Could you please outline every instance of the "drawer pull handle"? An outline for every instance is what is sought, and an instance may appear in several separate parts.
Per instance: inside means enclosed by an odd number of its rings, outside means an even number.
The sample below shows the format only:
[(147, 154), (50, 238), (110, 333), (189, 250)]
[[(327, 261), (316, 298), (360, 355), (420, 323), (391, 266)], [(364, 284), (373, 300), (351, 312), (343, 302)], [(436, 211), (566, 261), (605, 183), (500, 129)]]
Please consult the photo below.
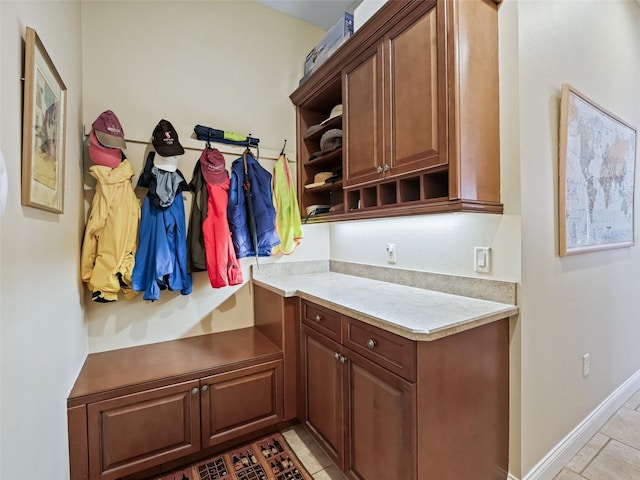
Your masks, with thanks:
[(343, 364), (347, 361), (347, 357), (337, 352), (334, 352), (334, 358), (338, 361)]
[(208, 385), (204, 385), (201, 390), (202, 392), (206, 392), (208, 389)]
[(199, 388), (195, 387), (196, 388), (193, 388), (191, 392), (193, 396), (194, 395), (197, 395), (199, 392)]
[(320, 322), (322, 319), (322, 315), (321, 317), (318, 313), (318, 315), (316, 315), (314, 319), (316, 322)]
[(367, 347), (370, 349), (374, 349), (377, 343), (374, 339), (369, 339), (367, 342)]

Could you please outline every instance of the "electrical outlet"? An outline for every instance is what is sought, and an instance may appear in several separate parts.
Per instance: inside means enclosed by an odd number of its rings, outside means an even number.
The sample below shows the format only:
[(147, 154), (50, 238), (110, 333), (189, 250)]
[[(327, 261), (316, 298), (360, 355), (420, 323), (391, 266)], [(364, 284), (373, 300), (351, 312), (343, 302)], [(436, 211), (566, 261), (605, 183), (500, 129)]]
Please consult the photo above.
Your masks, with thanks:
[(587, 353), (583, 355), (583, 360), (582, 364), (583, 368), (583, 377), (587, 377), (589, 375), (590, 371), (590, 355), (591, 354)]
[(475, 272), (482, 273), (490, 273), (490, 247), (474, 247), (474, 268)]
[(391, 264), (395, 264), (396, 262), (396, 245), (393, 243), (387, 243), (386, 247), (387, 257), (387, 263)]

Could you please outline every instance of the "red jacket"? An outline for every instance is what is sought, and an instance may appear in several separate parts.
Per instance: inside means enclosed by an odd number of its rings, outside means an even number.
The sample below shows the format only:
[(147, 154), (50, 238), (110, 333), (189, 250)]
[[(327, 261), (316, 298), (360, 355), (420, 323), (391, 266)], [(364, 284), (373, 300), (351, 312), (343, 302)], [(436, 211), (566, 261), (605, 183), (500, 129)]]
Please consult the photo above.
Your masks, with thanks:
[(230, 180), (228, 179), (223, 184), (207, 184), (208, 198), (207, 214), (202, 226), (202, 231), (206, 258), (207, 270), (212, 288), (218, 288), (230, 285), (237, 285), (243, 283), (242, 273), (233, 246), (227, 217), (228, 195)]

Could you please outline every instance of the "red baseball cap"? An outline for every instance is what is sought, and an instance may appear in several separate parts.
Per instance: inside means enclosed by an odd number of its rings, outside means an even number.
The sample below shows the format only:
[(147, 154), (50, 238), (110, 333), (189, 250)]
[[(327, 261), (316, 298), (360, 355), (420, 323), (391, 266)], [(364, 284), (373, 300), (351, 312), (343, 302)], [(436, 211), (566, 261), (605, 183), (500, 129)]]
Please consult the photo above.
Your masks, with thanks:
[(205, 148), (200, 157), (201, 171), (206, 182), (210, 184), (220, 184), (225, 182), (228, 177), (228, 174), (226, 168), (225, 160), (222, 154), (219, 150), (210, 148)]
[(91, 130), (90, 136), (89, 155), (92, 162), (96, 165), (105, 166), (111, 168), (117, 167), (122, 162), (122, 151), (118, 148), (111, 148), (101, 145), (93, 129)]
[(92, 127), (100, 143), (106, 147), (117, 148), (126, 150), (126, 143), (124, 137), (124, 132), (119, 120), (113, 111), (108, 110), (101, 113), (97, 119), (93, 122)]

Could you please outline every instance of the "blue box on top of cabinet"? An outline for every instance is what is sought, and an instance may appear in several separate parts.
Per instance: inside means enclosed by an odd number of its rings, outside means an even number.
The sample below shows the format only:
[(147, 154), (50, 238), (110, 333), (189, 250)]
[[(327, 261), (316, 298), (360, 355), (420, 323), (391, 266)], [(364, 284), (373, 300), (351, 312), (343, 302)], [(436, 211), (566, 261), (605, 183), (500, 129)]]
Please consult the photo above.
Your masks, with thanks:
[(304, 68), (304, 75), (301, 83), (320, 65), (330, 57), (354, 32), (354, 18), (352, 13), (344, 12), (344, 13), (322, 39), (306, 57)]

